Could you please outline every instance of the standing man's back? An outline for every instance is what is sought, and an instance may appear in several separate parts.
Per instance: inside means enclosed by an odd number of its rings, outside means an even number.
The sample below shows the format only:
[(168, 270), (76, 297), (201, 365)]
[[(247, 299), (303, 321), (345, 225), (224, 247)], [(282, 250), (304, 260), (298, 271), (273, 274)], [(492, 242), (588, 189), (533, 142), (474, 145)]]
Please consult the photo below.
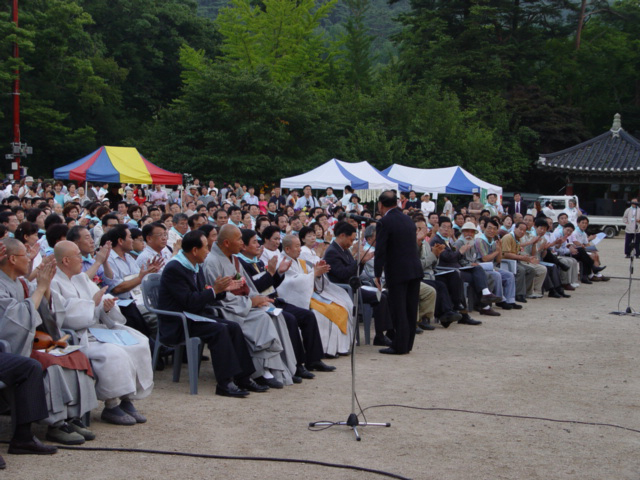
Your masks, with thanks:
[(380, 350), (381, 353), (396, 354), (402, 354), (411, 352), (413, 344), (419, 297), (419, 285), (423, 274), (422, 269), (415, 246), (416, 238), (416, 228), (414, 222), (397, 208), (397, 199), (395, 193), (391, 191), (384, 191), (379, 198), (378, 207), (383, 216), (378, 225), (376, 235), (375, 263), (374, 267), (376, 280), (378, 284), (384, 270), (388, 291), (389, 307), (396, 332), (392, 347)]

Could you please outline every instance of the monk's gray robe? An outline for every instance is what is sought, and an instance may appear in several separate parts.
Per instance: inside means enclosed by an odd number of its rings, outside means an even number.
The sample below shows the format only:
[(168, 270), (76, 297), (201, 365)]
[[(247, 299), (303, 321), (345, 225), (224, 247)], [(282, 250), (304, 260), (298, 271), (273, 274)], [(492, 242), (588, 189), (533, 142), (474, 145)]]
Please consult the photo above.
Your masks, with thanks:
[[(251, 297), (259, 294), (254, 288), (248, 296), (238, 296), (228, 292), (221, 302), (222, 307), (215, 307), (216, 312), (223, 318), (238, 323), (241, 327), (257, 372), (252, 377), (262, 376), (265, 368), (269, 369), (276, 379), (287, 385), (292, 385), (292, 376), (295, 372), (296, 367), (295, 356), (284, 318), (280, 315), (276, 317), (272, 316), (262, 309), (252, 307)], [(238, 272), (247, 280), (246, 275), (242, 266), (237, 270), (235, 266), (218, 247), (215, 243), (203, 265), (204, 273), (207, 284), (214, 285), (216, 279), (223, 276), (235, 276)], [(247, 282), (248, 286), (253, 283)]]
[[(43, 378), (49, 415), (42, 423), (52, 425), (70, 418), (80, 417), (98, 406), (94, 384), (94, 380), (83, 371), (67, 369), (57, 365), (52, 365), (46, 370)], [(42, 323), (41, 317), (30, 298), (25, 298), (24, 285), (18, 280), (14, 281), (0, 270), (0, 338), (9, 342), (12, 353), (19, 354), (26, 357), (30, 357), (36, 327)], [(47, 310), (46, 298), (42, 299), (41, 308)], [(35, 288), (27, 282), (31, 294)]]

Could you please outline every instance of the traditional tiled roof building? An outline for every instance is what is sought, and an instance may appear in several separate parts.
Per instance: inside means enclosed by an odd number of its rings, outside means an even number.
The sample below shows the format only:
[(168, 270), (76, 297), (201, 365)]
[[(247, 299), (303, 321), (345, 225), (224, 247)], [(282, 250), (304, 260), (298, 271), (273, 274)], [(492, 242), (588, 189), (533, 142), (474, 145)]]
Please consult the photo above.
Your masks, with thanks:
[(540, 155), (537, 164), (538, 168), (567, 175), (567, 194), (573, 194), (571, 187), (573, 183), (628, 184), (640, 184), (640, 141), (625, 131), (621, 126), (621, 116), (616, 113), (612, 127), (609, 131), (582, 143), (558, 152)]

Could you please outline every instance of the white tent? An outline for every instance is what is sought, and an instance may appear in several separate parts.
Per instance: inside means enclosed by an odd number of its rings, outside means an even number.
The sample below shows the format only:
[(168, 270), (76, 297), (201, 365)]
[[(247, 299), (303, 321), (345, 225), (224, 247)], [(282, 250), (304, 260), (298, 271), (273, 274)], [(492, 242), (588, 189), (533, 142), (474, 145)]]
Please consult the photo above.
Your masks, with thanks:
[(408, 184), (390, 178), (365, 161), (354, 163), (345, 162), (334, 158), (310, 171), (293, 177), (281, 179), (281, 188), (301, 188), (308, 185), (315, 189), (324, 189), (331, 187), (337, 190), (343, 190), (345, 186), (349, 185), (355, 189), (363, 201), (370, 201), (376, 198), (376, 194), (383, 190), (392, 189), (406, 191), (410, 189)]
[(411, 188), (418, 192), (461, 194), (481, 193), (483, 189), (490, 193), (502, 194), (502, 187), (491, 184), (480, 179), (471, 174), (459, 166), (431, 169), (422, 169), (394, 164), (383, 171), (388, 176), (399, 181), (409, 183)]

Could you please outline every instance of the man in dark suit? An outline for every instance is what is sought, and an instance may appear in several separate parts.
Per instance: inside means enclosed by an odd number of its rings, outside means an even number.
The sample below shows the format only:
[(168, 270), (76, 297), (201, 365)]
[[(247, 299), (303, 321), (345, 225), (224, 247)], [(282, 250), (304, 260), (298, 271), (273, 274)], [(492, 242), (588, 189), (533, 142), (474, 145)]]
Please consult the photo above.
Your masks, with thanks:
[(414, 222), (397, 208), (397, 197), (393, 191), (385, 191), (378, 198), (378, 210), (383, 215), (377, 226), (376, 235), (376, 245), (374, 267), (375, 281), (379, 289), (382, 285), (381, 278), (384, 271), (388, 291), (389, 307), (395, 330), (392, 346), (379, 350), (383, 354), (405, 354), (411, 352), (416, 332), (416, 321), (418, 308), (420, 283), (423, 273), (420, 261), (415, 247), (416, 235), (416, 228)]
[[(349, 284), (350, 278), (359, 276), (358, 266), (363, 266), (374, 256), (374, 252), (362, 251), (363, 255), (359, 263), (349, 251), (356, 237), (356, 229), (350, 224), (346, 222), (338, 222), (334, 227), (335, 240), (331, 243), (325, 252), (323, 259), (331, 268), (328, 274), (328, 279), (335, 283)], [(364, 303), (369, 304), (374, 308), (375, 334), (373, 345), (391, 346), (391, 340), (385, 336), (385, 331), (389, 331), (394, 327), (389, 314), (387, 292), (382, 292), (379, 302), (374, 292), (361, 289), (360, 294)], [(394, 336), (390, 332), (389, 336)]]
[[(33, 435), (31, 426), (33, 422), (44, 419), (49, 416), (43, 379), (43, 372), (41, 364), (33, 359), (10, 353), (0, 352), (0, 380), (10, 389), (8, 394), (13, 396), (15, 423), (14, 434), (9, 444), (8, 453), (13, 454), (56, 454), (57, 448), (53, 446), (43, 444)], [(6, 465), (4, 460), (0, 456), (0, 469), (4, 469)]]
[[(187, 320), (189, 335), (201, 338), (209, 347), (215, 375), (217, 381), (216, 394), (231, 397), (246, 397), (250, 391), (261, 392), (269, 389), (255, 383), (250, 377), (255, 371), (241, 328), (237, 323), (218, 318), (215, 314), (215, 309), (230, 287), (234, 288), (231, 277), (220, 277), (213, 286), (206, 287), (203, 270), (200, 266), (209, 253), (207, 239), (201, 230), (186, 233), (182, 240), (182, 250), (167, 263), (163, 270), (158, 294), (160, 310), (186, 312), (215, 319), (216, 323)], [(160, 338), (172, 344), (185, 340), (181, 320), (174, 317), (160, 315), (161, 322), (159, 326)]]
[(507, 208), (507, 213), (512, 216), (516, 213), (519, 213), (524, 216), (527, 212), (528, 204), (522, 200), (521, 193), (514, 193), (513, 201)]

